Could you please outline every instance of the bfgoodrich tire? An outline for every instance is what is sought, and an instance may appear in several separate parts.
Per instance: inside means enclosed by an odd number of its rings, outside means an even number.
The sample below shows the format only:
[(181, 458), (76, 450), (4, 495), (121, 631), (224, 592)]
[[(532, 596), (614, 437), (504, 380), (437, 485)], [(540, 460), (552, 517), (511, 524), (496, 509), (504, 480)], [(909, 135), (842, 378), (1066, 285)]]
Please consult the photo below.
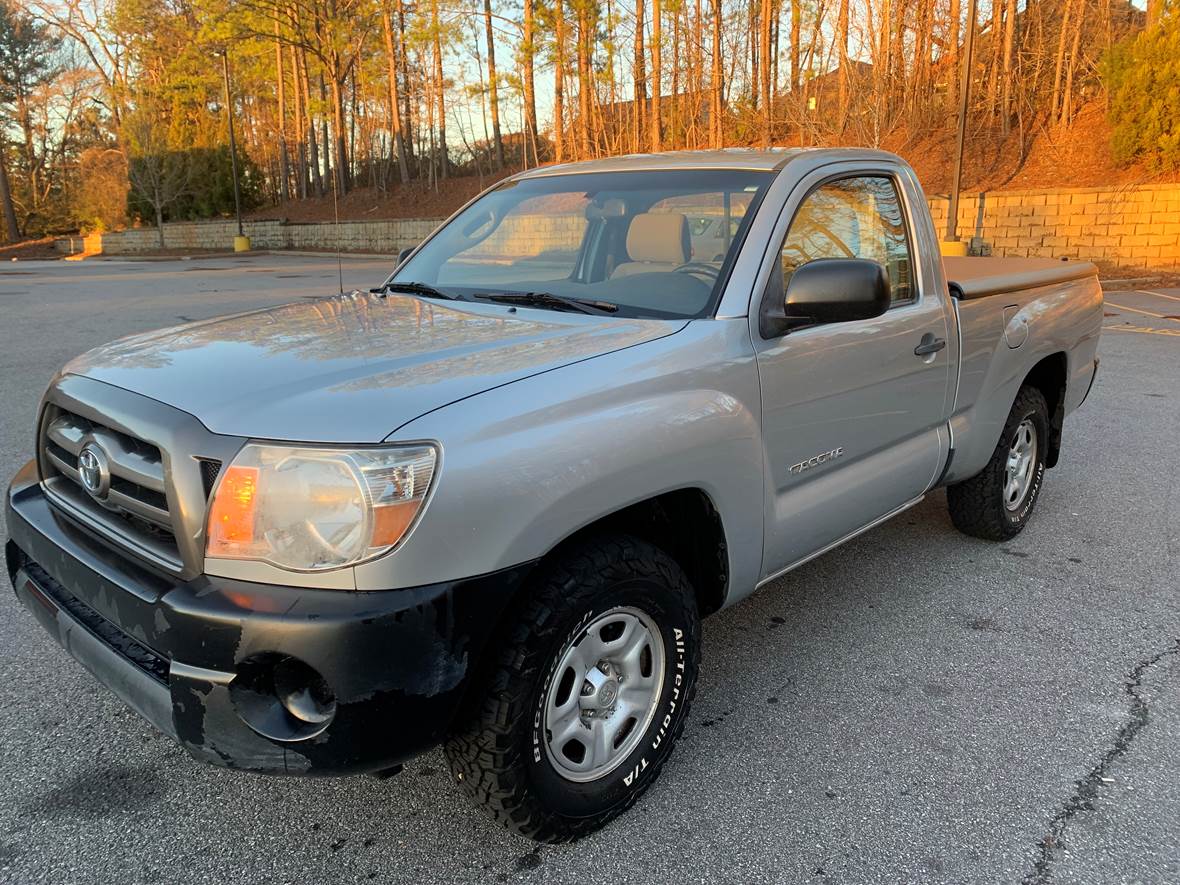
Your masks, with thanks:
[(997, 541), (1008, 540), (1021, 532), (1031, 517), (1043, 483), (1049, 433), (1047, 404), (1040, 391), (1031, 387), (1021, 387), (995, 449), (988, 463), (980, 473), (966, 481), (947, 487), (947, 500), (953, 524), (962, 532), (980, 538)]
[(684, 726), (695, 688), (699, 662), (699, 617), (692, 588), (677, 563), (662, 550), (631, 536), (607, 536), (588, 541), (544, 567), (516, 624), (510, 629), (476, 712), (445, 747), (453, 776), (470, 797), (506, 828), (544, 843), (571, 841), (596, 830), (630, 807), (655, 779)]

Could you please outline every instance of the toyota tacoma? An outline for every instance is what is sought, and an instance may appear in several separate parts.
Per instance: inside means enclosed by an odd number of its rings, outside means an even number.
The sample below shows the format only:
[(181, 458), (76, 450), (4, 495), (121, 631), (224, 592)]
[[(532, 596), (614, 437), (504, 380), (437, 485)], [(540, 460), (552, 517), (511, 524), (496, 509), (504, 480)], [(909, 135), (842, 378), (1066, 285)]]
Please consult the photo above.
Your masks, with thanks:
[(684, 728), (698, 678), (702, 619), (945, 487), (952, 523), (968, 535), (1002, 542), (1024, 529), (1061, 451), (1064, 419), (1085, 400), (1096, 374), (1103, 299), (1093, 265), (1044, 259), (943, 258), (925, 198), (913, 171), (896, 156), (872, 150), (700, 151), (628, 157), (528, 170), (478, 196), (406, 255), (380, 287), (127, 337), (77, 357), (53, 379), (39, 407), (34, 459), (16, 474), (7, 495), (7, 568), (18, 597), (55, 639), (105, 685), (199, 760), (245, 771), (285, 774), (385, 774), (441, 743), (459, 787), (508, 828), (543, 842), (576, 839), (619, 815), (651, 785)]

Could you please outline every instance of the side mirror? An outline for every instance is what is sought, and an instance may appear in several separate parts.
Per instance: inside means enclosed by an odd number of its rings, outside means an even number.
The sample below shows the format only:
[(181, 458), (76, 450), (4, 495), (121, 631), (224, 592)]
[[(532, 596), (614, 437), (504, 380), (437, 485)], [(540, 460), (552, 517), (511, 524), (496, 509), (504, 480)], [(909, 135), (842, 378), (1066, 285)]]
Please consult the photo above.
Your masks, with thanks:
[(412, 253), (415, 247), (408, 247), (399, 251), (396, 266), (400, 267)]
[(886, 312), (891, 304), (891, 288), (886, 269), (880, 264), (869, 259), (818, 259), (803, 264), (794, 271), (787, 286), (783, 306), (776, 311), (776, 305), (771, 306), (770, 315), (764, 318), (763, 331), (773, 333), (765, 337), (784, 334), (792, 329), (806, 326), (874, 318)]

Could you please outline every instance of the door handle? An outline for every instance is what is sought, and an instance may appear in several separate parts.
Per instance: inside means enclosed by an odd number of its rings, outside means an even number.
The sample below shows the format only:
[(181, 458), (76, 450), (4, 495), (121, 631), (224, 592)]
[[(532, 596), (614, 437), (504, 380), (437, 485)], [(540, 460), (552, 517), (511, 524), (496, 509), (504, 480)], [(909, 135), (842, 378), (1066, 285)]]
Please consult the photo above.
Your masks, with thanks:
[(934, 354), (946, 347), (946, 339), (938, 338), (928, 333), (922, 337), (921, 343), (914, 348), (914, 354), (918, 356), (925, 356)]

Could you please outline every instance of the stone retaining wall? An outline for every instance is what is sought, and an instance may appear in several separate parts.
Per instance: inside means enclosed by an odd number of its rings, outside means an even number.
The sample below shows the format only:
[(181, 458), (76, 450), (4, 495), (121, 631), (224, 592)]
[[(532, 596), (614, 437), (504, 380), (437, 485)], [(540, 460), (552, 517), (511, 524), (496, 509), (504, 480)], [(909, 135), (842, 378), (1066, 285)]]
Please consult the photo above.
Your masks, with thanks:
[[(976, 251), (997, 255), (1081, 258), (1130, 267), (1180, 268), (1180, 183), (1134, 187), (1011, 191), (964, 195), (959, 204), (959, 237), (972, 240)], [(246, 222), (244, 228), (255, 249), (331, 250), (391, 254), (419, 243), (442, 219), (425, 218), (380, 221), (292, 224), (279, 221)], [(165, 227), (165, 248), (172, 250), (202, 249), (229, 251), (237, 228), (231, 220), (167, 223)], [(525, 232), (505, 227), (490, 239), (521, 235), (521, 255), (566, 247), (571, 237), (579, 239), (583, 219), (552, 215), (545, 230)], [(159, 245), (155, 228), (141, 228), (102, 236), (102, 251), (107, 254), (128, 254), (155, 251)], [(938, 235), (944, 235), (948, 198), (935, 194), (929, 201)], [(70, 241), (58, 241), (62, 251), (70, 251)], [(496, 252), (510, 251), (497, 241)]]
[[(1060, 190), (1024, 190), (965, 195), (960, 199), (958, 218), (959, 236), (963, 239), (974, 238), (993, 255), (1078, 258), (1131, 267), (1180, 268), (1180, 183), (1122, 188), (1095, 188)], [(936, 229), (940, 237), (945, 233), (948, 205), (947, 197), (936, 196), (929, 199)]]
[[(417, 245), (443, 220), (427, 218), (377, 221), (343, 221), (339, 223), (287, 223), (280, 221), (248, 221), (243, 224), (244, 233), (251, 239), (252, 248), (268, 250), (335, 250), (396, 255), (401, 249)], [(164, 241), (166, 250), (232, 250), (238, 225), (232, 219), (194, 222), (172, 222), (164, 224)], [(102, 235), (102, 253), (112, 255), (144, 253), (159, 250), (158, 231), (153, 227), (132, 229)], [(78, 239), (58, 241), (58, 248), (65, 252), (77, 247)]]

